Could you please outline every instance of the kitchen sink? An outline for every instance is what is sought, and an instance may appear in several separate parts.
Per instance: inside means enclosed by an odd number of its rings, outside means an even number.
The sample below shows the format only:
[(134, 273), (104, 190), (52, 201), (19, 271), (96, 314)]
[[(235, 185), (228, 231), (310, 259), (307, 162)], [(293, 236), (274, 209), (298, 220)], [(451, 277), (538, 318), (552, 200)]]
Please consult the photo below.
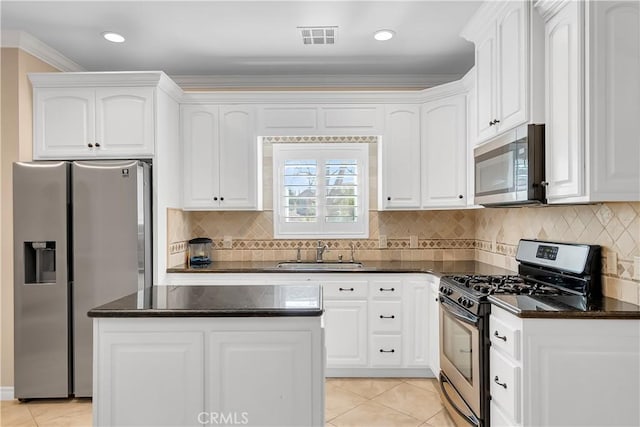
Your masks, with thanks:
[(277, 264), (277, 269), (288, 270), (301, 270), (310, 271), (314, 270), (323, 271), (343, 271), (356, 270), (364, 268), (363, 264), (359, 262), (307, 262), (287, 261), (285, 262), (281, 262)]

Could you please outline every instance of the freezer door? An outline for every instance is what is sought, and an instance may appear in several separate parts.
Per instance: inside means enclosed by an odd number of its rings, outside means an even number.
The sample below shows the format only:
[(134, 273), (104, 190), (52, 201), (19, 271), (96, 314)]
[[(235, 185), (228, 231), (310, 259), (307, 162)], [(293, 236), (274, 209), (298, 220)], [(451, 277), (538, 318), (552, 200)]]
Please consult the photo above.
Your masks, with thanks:
[(144, 231), (149, 225), (150, 186), (148, 165), (139, 161), (105, 161), (101, 162), (73, 162), (72, 167), (73, 245), (73, 265), (74, 277), (72, 289), (73, 299), (74, 351), (74, 394), (78, 397), (92, 396), (92, 322), (86, 314), (90, 309), (135, 292), (145, 285), (145, 274), (149, 275), (151, 270), (149, 233)]
[(68, 212), (68, 164), (64, 162), (46, 163), (13, 163), (14, 269), (14, 325), (15, 397), (20, 399), (66, 397), (70, 394), (69, 341), (69, 327), (68, 242), (67, 216)]

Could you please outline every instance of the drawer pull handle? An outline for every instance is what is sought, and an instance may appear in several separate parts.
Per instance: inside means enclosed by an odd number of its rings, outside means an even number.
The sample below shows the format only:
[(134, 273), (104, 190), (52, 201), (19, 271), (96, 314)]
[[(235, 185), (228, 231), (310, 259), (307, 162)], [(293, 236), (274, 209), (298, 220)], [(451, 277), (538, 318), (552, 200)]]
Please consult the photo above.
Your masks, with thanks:
[(508, 384), (499, 382), (499, 377), (497, 376), (494, 377), (494, 382), (498, 385), (504, 388), (505, 389), (507, 389), (507, 385)]
[(507, 337), (505, 336), (500, 336), (497, 330), (494, 333), (494, 337), (498, 338), (499, 339), (504, 341), (505, 342), (507, 341)]
[(394, 292), (395, 290), (395, 288), (379, 288), (379, 291), (382, 292), (387, 292), (385, 291)]
[(382, 315), (379, 315), (380, 319), (395, 319), (395, 315), (386, 316)]
[(380, 349), (379, 352), (382, 353), (394, 353), (395, 351), (394, 349), (388, 350)]
[(354, 288), (344, 288), (340, 287), (339, 290), (340, 291), (347, 291), (351, 292), (354, 291)]

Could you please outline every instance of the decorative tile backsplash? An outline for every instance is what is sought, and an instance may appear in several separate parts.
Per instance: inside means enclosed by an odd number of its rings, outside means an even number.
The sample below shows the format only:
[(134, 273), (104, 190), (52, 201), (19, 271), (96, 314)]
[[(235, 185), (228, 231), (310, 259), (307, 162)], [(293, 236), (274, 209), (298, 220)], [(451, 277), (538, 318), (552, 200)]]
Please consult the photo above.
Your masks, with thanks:
[[(603, 267), (605, 272), (612, 252), (617, 254), (615, 273), (604, 273), (604, 294), (635, 303), (639, 301), (640, 281), (634, 280), (633, 259), (640, 255), (640, 202), (582, 205), (511, 208), (491, 208), (471, 210), (370, 212), (370, 239), (354, 240), (357, 260), (476, 260), (516, 270), (517, 264), (514, 258), (519, 238), (526, 238), (594, 244), (603, 246)], [(180, 250), (187, 245), (179, 245), (194, 237), (211, 237), (215, 248), (214, 258), (221, 261), (271, 261), (295, 259), (298, 247), (304, 259), (314, 259), (316, 240), (273, 240), (273, 212), (269, 210), (258, 212), (187, 212), (171, 209), (168, 213), (169, 266), (176, 266), (185, 263), (187, 253)], [(337, 259), (341, 254), (345, 260), (350, 258), (349, 240), (324, 240), (329, 246), (328, 259)], [(379, 248), (379, 236), (387, 236), (387, 248)], [(224, 248), (223, 240), (226, 235), (232, 238), (231, 248)], [(410, 236), (417, 236), (417, 247), (410, 247)]]

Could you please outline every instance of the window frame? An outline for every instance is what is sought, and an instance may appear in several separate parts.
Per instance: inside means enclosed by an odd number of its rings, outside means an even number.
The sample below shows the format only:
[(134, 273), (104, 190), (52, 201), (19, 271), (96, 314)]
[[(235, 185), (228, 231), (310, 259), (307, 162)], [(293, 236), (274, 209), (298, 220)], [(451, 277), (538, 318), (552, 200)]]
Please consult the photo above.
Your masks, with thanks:
[[(369, 238), (369, 144), (361, 143), (273, 143), (273, 150), (273, 211), (274, 239), (307, 238), (323, 238), (344, 239)], [(318, 175), (319, 179), (325, 179), (324, 173), (327, 160), (348, 160), (356, 160), (358, 169), (357, 180), (357, 221), (352, 223), (342, 222), (326, 222), (325, 217), (325, 211), (318, 212), (318, 222), (285, 222), (283, 213), (284, 191), (284, 161), (289, 160), (318, 160), (317, 168), (322, 171), (322, 175)], [(317, 194), (316, 198), (320, 200), (321, 196)], [(317, 206), (326, 206), (323, 202)], [(318, 187), (324, 189), (324, 184)], [(327, 195), (321, 195), (325, 200)]]

